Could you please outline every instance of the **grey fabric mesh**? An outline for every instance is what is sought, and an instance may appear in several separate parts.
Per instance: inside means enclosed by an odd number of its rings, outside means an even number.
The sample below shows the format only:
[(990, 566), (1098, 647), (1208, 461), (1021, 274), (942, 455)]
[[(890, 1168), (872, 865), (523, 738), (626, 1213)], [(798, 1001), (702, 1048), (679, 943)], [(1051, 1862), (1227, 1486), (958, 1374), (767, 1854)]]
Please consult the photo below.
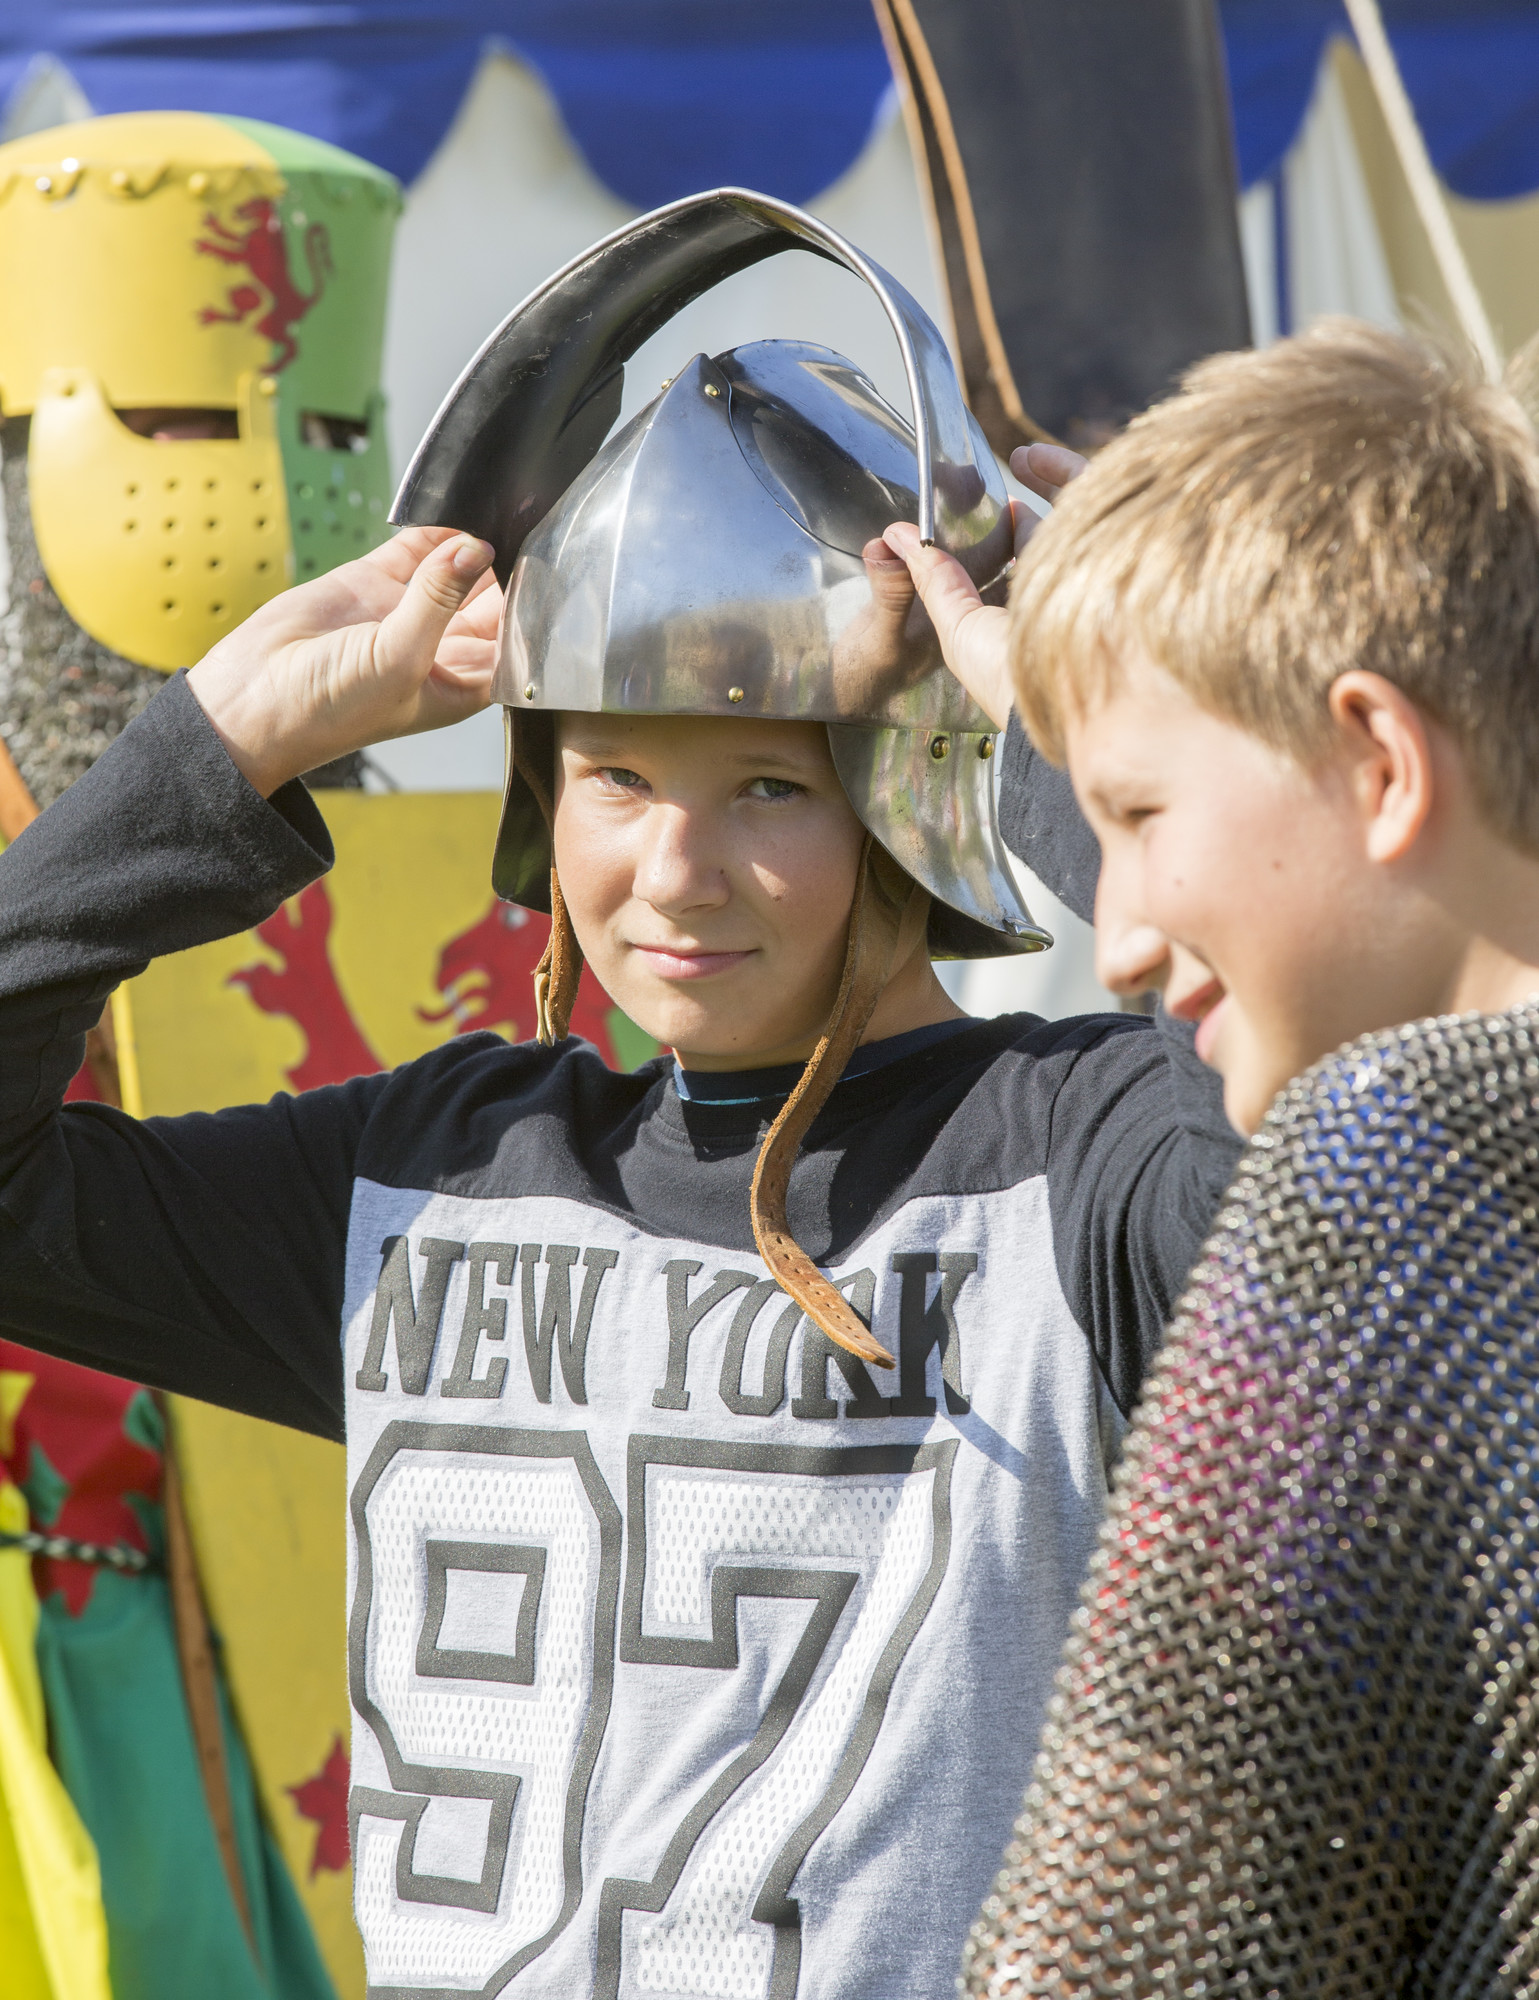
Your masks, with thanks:
[(1539, 1426), (1539, 1004), (1507, 1014), (1426, 1022), (1356, 1042), (1291, 1086), (1251, 1145), (1147, 1390), (1084, 1593), (1017, 1837), (963, 1954), (966, 1994), (1482, 1996), (1539, 1994)]

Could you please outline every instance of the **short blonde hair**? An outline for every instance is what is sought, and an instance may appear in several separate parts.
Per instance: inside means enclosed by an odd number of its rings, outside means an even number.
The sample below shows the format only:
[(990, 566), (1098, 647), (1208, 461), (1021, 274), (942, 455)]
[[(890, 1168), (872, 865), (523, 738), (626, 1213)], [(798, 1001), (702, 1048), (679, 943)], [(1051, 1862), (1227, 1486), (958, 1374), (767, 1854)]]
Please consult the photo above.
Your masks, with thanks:
[(1139, 647), (1203, 705), (1307, 763), (1327, 742), (1327, 689), (1354, 666), (1383, 674), (1444, 725), (1462, 748), (1478, 803), (1501, 837), (1539, 853), (1539, 457), (1533, 427), (1516, 395), (1428, 341), (1336, 320), (1263, 351), (1218, 355), (1191, 370), (1179, 393), (1144, 414), (1101, 452), (1027, 544), (1011, 594), (1011, 652), (1018, 704), (1028, 729), (1047, 754), (1062, 762), (1064, 705), (1090, 703), (1116, 683), (1119, 651)]

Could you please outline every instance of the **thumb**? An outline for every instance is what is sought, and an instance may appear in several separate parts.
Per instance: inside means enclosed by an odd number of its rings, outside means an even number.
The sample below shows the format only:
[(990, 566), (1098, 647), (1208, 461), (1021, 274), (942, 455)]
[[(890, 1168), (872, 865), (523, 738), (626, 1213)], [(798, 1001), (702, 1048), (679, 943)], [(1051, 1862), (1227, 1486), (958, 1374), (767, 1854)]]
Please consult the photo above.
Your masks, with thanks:
[(448, 625), (492, 563), (494, 552), (489, 544), (467, 534), (433, 548), (419, 562), (395, 608), (379, 623), (375, 644), (376, 661), (387, 676), (399, 675), (420, 684), (430, 674)]

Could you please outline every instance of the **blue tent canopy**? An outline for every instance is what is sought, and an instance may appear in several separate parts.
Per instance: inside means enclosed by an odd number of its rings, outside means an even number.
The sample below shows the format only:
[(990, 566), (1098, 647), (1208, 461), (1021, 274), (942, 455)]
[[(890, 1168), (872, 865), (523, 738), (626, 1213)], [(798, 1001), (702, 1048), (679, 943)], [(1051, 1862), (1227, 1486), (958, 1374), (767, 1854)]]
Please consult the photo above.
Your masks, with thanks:
[[(445, 135), (486, 47), (503, 45), (545, 76), (577, 144), (601, 179), (622, 198), (644, 208), (704, 186), (739, 182), (800, 202), (830, 184), (862, 150), (890, 79), (868, 0), (159, 0), (155, 5), (123, 0), (0, 0), (0, 106), (41, 57), (63, 62), (96, 110), (193, 109), (258, 117), (298, 128), (358, 152), (410, 182)], [(1539, 0), (1383, 0), (1386, 19), (1436, 165), (1456, 193), (1490, 200), (1539, 189)], [(1348, 30), (1339, 0), (1220, 0), (1232, 79), (1240, 175), (1247, 184), (1271, 172), (1298, 132), (1327, 39)]]

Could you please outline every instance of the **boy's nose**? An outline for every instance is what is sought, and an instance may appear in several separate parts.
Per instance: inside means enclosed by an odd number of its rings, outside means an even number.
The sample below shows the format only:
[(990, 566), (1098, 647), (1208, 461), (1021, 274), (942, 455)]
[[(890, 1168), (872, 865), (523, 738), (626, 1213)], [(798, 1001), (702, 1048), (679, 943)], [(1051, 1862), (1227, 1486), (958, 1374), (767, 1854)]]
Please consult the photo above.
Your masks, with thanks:
[(1120, 922), (1098, 910), (1096, 932), (1096, 970), (1102, 986), (1119, 995), (1132, 995), (1164, 987), (1170, 972), (1170, 945), (1163, 932), (1148, 924)]
[(726, 875), (704, 829), (696, 825), (691, 812), (657, 803), (646, 813), (645, 837), (634, 880), (634, 895), (659, 911), (675, 916), (704, 908), (716, 908), (726, 901), (729, 893)]

